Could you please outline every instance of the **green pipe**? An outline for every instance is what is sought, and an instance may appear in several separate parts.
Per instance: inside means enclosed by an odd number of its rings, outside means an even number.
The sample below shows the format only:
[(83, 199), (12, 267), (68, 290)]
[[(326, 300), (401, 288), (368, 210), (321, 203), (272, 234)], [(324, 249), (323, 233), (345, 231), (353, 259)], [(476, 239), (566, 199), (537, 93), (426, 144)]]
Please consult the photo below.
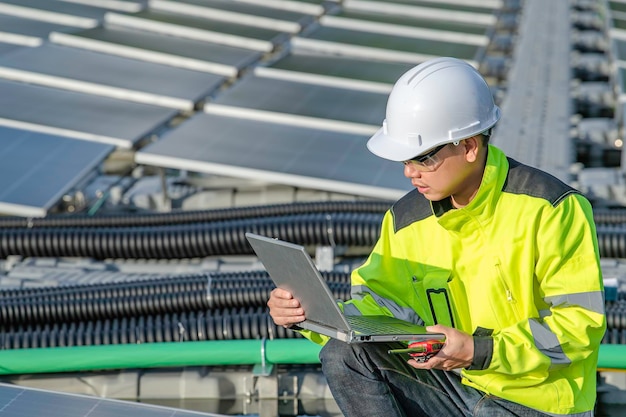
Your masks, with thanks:
[(0, 351), (0, 375), (89, 371), (111, 369), (146, 368), (177, 366), (248, 365), (269, 363), (280, 364), (299, 364), (318, 363), (319, 346), (305, 339), (278, 339), (274, 340), (242, 340), (157, 343), (62, 347), (6, 350)]
[(619, 369), (626, 369), (626, 345), (622, 344), (602, 344), (600, 347), (598, 363), (598, 368)]
[[(305, 339), (277, 339), (275, 340), (245, 340), (157, 343), (66, 347), (2, 350), (0, 354), (0, 375), (90, 371), (110, 369), (121, 369), (194, 366), (275, 364), (312, 364), (319, 363), (318, 357), (320, 346)], [(598, 367), (606, 369), (626, 369), (626, 344), (604, 344), (600, 346)]]

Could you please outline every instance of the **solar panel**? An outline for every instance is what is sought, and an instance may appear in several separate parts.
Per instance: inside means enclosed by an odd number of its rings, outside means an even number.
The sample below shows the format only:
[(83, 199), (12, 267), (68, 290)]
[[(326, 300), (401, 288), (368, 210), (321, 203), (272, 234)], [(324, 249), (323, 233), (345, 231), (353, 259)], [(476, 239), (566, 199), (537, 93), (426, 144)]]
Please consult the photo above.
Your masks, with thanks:
[(0, 56), (11, 51), (18, 49), (23, 47), (23, 46), (11, 43), (7, 43), (3, 42), (0, 41)]
[(228, 76), (236, 76), (243, 68), (260, 59), (262, 53), (247, 49), (190, 39), (186, 39), (172, 36), (113, 25), (105, 26), (70, 34), (52, 32), (49, 39), (54, 43), (117, 55), (150, 62), (160, 63), (172, 66), (208, 72)]
[(42, 21), (15, 16), (5, 15), (0, 14), (0, 27), (2, 32), (17, 35), (35, 37), (44, 40), (46, 39), (51, 31), (66, 32), (76, 31), (77, 27)]
[(486, 46), (490, 39), (485, 35), (486, 29), (482, 27), (482, 33), (476, 30), (472, 30), (478, 34), (460, 31), (453, 31), (445, 29), (432, 29), (420, 25), (420, 19), (401, 18), (394, 16), (375, 14), (375, 18), (369, 18), (372, 14), (365, 14), (347, 13), (339, 15), (327, 15), (320, 18), (320, 23), (325, 26), (353, 30), (365, 31), (383, 34), (394, 35), (425, 40), (443, 41), (453, 43), (481, 46)]
[(348, 0), (345, 2), (349, 5), (356, 3), (366, 3), (377, 4), (383, 7), (386, 5), (403, 5), (413, 7), (439, 9), (445, 11), (449, 11), (466, 12), (484, 14), (491, 14), (496, 9), (502, 6), (502, 0), (446, 0), (393, 0), (389, 1), (371, 0)]
[(155, 10), (149, 10), (130, 15), (115, 13), (107, 13), (105, 17), (106, 24), (112, 24), (174, 36), (217, 43), (232, 46), (266, 52), (271, 52), (275, 47), (288, 39), (288, 33), (270, 29), (260, 28), (202, 17), (163, 12)]
[(345, 0), (343, 3), (344, 9), (377, 12), (386, 14), (408, 16), (437, 20), (441, 22), (466, 23), (474, 24), (491, 25), (496, 24), (496, 17), (493, 10), (502, 7), (501, 1), (489, 2), (484, 0), (474, 1), (474, 5), (470, 5), (467, 1), (458, 2), (432, 1), (400, 0), (387, 1), (373, 0)]
[(15, 82), (0, 80), (0, 126), (5, 126), (110, 144), (128, 149), (159, 127), (171, 120), (179, 112), (172, 109), (73, 92)]
[(292, 11), (265, 7), (248, 3), (226, 0), (180, 0), (176, 1), (166, 0), (150, 0), (150, 9), (168, 12), (192, 15), (257, 27), (294, 33), (298, 32), (313, 21), (312, 17), (308, 14)]
[(462, 33), (473, 35), (484, 35), (488, 26), (483, 23), (477, 22), (455, 22), (444, 20), (429, 19), (424, 17), (415, 16), (400, 14), (393, 14), (368, 11), (351, 10), (350, 8), (345, 8), (331, 16), (335, 16), (362, 20), (372, 22), (385, 23), (404, 26), (411, 26), (417, 28), (439, 31)]
[(101, 8), (78, 4), (70, 2), (63, 2), (44, 0), (1, 0), (0, 4), (4, 4), (8, 5), (12, 4), (35, 9), (36, 10), (47, 11), (64, 14), (98, 19), (102, 18), (106, 11)]
[(615, 36), (615, 31), (611, 38), (611, 49), (616, 61), (619, 66), (624, 66), (626, 62), (626, 40), (620, 38)]
[(381, 92), (387, 94), (391, 91), (392, 86), (401, 75), (412, 67), (412, 64), (366, 60), (342, 56), (336, 56), (308, 53), (292, 49), (288, 54), (264, 66), (255, 67), (255, 74), (262, 76), (297, 81), (310, 82), (314, 84)]
[[(297, 37), (293, 39), (307, 39), (313, 44), (317, 42), (318, 44), (325, 43), (332, 45), (338, 50), (346, 51), (355, 50), (368, 50), (374, 56), (383, 57), (395, 52), (398, 57), (397, 62), (416, 62), (438, 56), (449, 56), (470, 61), (475, 60), (480, 50), (479, 46), (429, 39), (417, 39), (412, 37), (384, 34), (359, 30), (322, 26), (305, 37)], [(403, 55), (407, 58), (400, 59)]]
[(112, 146), (22, 130), (0, 127), (0, 214), (30, 217), (43, 217), (54, 204), (68, 191), (87, 176), (114, 149)]
[(245, 118), (273, 120), (288, 124), (304, 126), (317, 126), (324, 128), (356, 133), (373, 134), (380, 126), (384, 117), (388, 93), (361, 91), (306, 83), (251, 75), (244, 78), (213, 100), (205, 105), (205, 113), (226, 114)]
[(0, 3), (0, 13), (29, 18), (37, 20), (50, 21), (60, 24), (86, 28), (91, 27), (95, 27), (103, 18), (107, 10), (99, 8), (78, 4), (60, 1), (38, 0), (2, 0)]
[(105, 8), (111, 10), (116, 10), (120, 11), (133, 13), (142, 10), (145, 6), (146, 0), (58, 0), (68, 2), (82, 4), (90, 6), (97, 7)]
[(298, 127), (212, 115), (197, 114), (168, 133), (159, 141), (149, 145), (138, 151), (135, 156), (136, 163), (156, 166), (280, 184), (376, 198), (395, 199), (407, 192), (412, 186), (403, 175), (402, 164), (377, 158), (366, 149), (366, 142), (369, 136)]
[(219, 417), (218, 415), (145, 404), (74, 394), (62, 393), (38, 389), (5, 384), (0, 384), (0, 414), (9, 417), (43, 416), (52, 417), (177, 417), (210, 416)]
[(50, 44), (46, 44), (36, 48), (22, 49), (0, 59), (0, 77), (26, 82), (93, 94), (190, 111), (194, 108), (196, 102), (202, 99), (223, 83), (223, 77), (206, 73), (177, 68), (73, 48)]
[(254, 4), (274, 9), (295, 11), (316, 16), (322, 15), (325, 11), (336, 7), (333, 1), (321, 0), (234, 0), (243, 3)]
[(622, 34), (625, 29), (626, 31), (626, 12), (612, 12), (611, 15), (612, 26), (611, 31), (611, 35), (617, 32), (617, 33)]

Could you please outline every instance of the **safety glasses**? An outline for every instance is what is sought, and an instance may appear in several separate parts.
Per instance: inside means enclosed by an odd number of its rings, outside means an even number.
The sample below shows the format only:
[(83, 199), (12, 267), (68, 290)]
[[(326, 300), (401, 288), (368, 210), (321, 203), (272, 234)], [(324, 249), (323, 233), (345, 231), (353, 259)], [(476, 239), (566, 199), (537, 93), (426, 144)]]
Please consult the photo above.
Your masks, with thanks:
[(437, 155), (443, 148), (450, 144), (457, 146), (462, 142), (459, 140), (457, 141), (451, 142), (440, 145), (429, 152), (425, 154), (417, 156), (411, 159), (402, 162), (405, 166), (410, 165), (419, 171), (424, 172), (428, 172), (435, 171), (442, 163), (444, 159)]
[(443, 160), (436, 154), (440, 151), (450, 143), (446, 143), (435, 148), (429, 152), (425, 154), (417, 156), (409, 160), (403, 161), (403, 165), (410, 165), (416, 169), (423, 172), (428, 172), (436, 170), (441, 164)]

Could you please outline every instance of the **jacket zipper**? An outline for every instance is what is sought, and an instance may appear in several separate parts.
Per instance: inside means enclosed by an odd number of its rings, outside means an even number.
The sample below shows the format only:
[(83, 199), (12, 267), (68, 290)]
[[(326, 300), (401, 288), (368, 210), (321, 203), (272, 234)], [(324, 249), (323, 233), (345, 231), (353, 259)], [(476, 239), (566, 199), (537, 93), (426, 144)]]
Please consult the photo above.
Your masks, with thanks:
[(501, 266), (499, 260), (496, 260), (495, 266), (498, 274), (499, 279), (504, 288), (506, 297), (508, 302), (512, 304), (515, 303), (512, 292), (507, 285), (505, 280), (504, 279)]
[(506, 299), (509, 305), (512, 312), (518, 320), (520, 316), (517, 307), (517, 302), (513, 295), (513, 293), (507, 284), (506, 279), (505, 281), (500, 261), (496, 259), (495, 267), (496, 267), (498, 277), (504, 289)]

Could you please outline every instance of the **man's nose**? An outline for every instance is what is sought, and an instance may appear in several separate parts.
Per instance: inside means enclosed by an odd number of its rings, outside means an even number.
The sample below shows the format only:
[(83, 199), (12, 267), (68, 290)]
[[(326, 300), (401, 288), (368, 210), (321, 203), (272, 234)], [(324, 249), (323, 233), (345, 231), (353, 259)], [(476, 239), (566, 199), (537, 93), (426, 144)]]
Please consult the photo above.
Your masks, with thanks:
[(404, 165), (404, 170), (403, 172), (405, 177), (410, 178), (419, 177), (417, 178), (421, 177), (421, 171), (416, 168), (413, 164), (409, 163)]

